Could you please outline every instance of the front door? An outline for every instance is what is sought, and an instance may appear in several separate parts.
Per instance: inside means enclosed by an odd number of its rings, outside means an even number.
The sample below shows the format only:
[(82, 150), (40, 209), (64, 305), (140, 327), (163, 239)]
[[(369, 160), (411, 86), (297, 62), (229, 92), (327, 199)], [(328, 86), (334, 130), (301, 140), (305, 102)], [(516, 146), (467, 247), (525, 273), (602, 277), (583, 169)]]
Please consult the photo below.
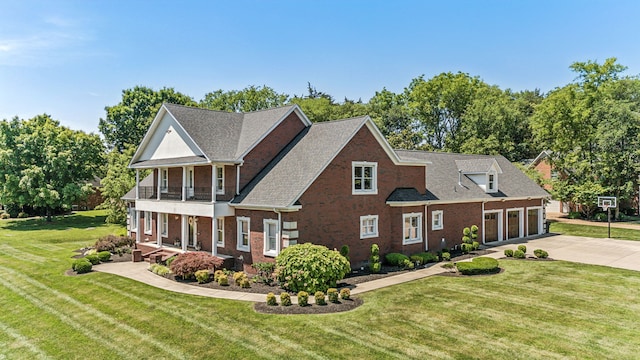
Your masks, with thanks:
[(535, 235), (539, 234), (539, 210), (537, 209), (529, 209), (528, 212), (528, 235)]
[(484, 228), (485, 234), (485, 242), (491, 242), (498, 241), (498, 213), (486, 213), (485, 216)]
[(520, 237), (520, 211), (516, 210), (514, 211), (508, 211), (508, 239), (511, 239)]
[(192, 198), (194, 197), (194, 169), (192, 168), (188, 168), (187, 171), (187, 198), (191, 199)]
[(187, 244), (192, 247), (195, 247), (197, 243), (197, 224), (196, 217), (189, 217), (188, 222), (189, 226), (188, 233), (188, 242)]

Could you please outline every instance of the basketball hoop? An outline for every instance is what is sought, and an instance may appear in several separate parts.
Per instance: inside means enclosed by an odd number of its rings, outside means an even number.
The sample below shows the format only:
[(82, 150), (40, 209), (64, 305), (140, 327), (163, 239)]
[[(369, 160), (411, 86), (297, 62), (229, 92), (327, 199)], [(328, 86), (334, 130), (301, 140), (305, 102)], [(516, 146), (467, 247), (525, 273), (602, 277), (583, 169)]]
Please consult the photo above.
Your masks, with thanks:
[(610, 208), (610, 205), (608, 204), (605, 205), (604, 203), (602, 206), (603, 211), (607, 212), (606, 211)]

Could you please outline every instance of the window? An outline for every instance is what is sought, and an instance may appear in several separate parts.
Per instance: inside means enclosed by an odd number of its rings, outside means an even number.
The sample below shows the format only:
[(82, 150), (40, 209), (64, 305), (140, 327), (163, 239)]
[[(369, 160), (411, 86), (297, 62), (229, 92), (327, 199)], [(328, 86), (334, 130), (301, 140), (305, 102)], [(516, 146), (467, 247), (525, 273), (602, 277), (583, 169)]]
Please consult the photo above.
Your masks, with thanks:
[(168, 235), (168, 215), (167, 213), (163, 213), (162, 215), (161, 213), (161, 234), (163, 237), (167, 237)]
[(138, 220), (137, 213), (135, 209), (136, 208), (129, 208), (129, 217), (130, 231), (137, 231), (138, 224)]
[(362, 239), (367, 238), (378, 237), (378, 215), (368, 215), (366, 216), (360, 216), (360, 238)]
[(144, 233), (147, 234), (152, 234), (152, 213), (148, 211), (145, 211), (144, 214)]
[(237, 217), (237, 250), (249, 252), (250, 250), (250, 219), (246, 217)]
[(224, 168), (223, 166), (219, 166), (217, 167), (216, 168), (216, 192), (220, 194), (224, 194)]
[(168, 169), (160, 169), (160, 174), (161, 180), (160, 185), (160, 189), (162, 193), (167, 193), (168, 191)]
[(377, 163), (361, 162), (354, 162), (352, 165), (352, 194), (377, 194)]
[(497, 186), (498, 188), (497, 180), (497, 176), (495, 173), (491, 172), (487, 174), (487, 188), (486, 192), (490, 193), (497, 192)]
[(443, 212), (442, 210), (438, 210), (436, 211), (432, 211), (432, 230), (439, 230), (443, 229)]
[(264, 254), (270, 256), (277, 256), (279, 248), (278, 233), (278, 221), (276, 220), (265, 219), (263, 222), (264, 226)]
[(216, 219), (217, 223), (217, 239), (216, 239), (218, 248), (219, 247), (224, 247), (224, 218), (218, 218)]
[(418, 243), (422, 241), (422, 213), (411, 213), (409, 214), (403, 214), (404, 230), (403, 245)]

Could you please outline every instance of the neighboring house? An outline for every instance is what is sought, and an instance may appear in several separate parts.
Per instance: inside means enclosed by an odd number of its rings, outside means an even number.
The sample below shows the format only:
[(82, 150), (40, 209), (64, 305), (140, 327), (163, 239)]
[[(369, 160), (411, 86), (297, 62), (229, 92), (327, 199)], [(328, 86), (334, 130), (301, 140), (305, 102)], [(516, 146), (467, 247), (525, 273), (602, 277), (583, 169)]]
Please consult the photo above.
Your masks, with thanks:
[[(549, 159), (551, 152), (547, 150), (544, 150), (534, 159), (526, 165), (529, 168), (533, 168), (539, 172), (544, 180), (548, 180), (557, 179), (558, 175), (558, 171), (553, 168), (548, 159)], [(546, 212), (553, 213), (568, 213), (571, 205), (568, 203), (553, 199), (550, 199), (546, 205)], [(545, 190), (552, 191), (552, 185), (548, 183), (544, 185)]]
[(104, 202), (104, 198), (101, 193), (102, 187), (102, 179), (98, 177), (94, 177), (94, 179), (88, 183), (91, 184), (93, 192), (87, 196), (83, 199), (76, 202), (72, 205), (72, 210), (92, 210)]
[(434, 251), (460, 244), (464, 226), (478, 225), (482, 243), (536, 235), (544, 231), (544, 201), (549, 195), (503, 157), (393, 150), (368, 116), (349, 119), (311, 124), (297, 105), (247, 113), (231, 113), (163, 104), (133, 158), (129, 167), (136, 169), (153, 169), (152, 173), (123, 198), (132, 201), (129, 231), (141, 248), (178, 247), (184, 251), (200, 249), (221, 257), (240, 259), (246, 269), (254, 262), (272, 261), (283, 248), (297, 243), (310, 242), (337, 249), (344, 245), (349, 245), (352, 265), (359, 266), (367, 261), (371, 244), (378, 244), (383, 255), (390, 252), (411, 254), (427, 250)]

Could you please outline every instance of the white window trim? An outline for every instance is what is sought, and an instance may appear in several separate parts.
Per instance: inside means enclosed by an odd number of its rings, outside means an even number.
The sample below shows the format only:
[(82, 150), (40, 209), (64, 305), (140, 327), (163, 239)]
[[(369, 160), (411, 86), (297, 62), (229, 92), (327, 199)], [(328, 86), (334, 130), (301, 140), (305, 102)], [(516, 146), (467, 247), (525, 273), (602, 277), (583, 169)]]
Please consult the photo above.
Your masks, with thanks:
[[(491, 171), (487, 173), (486, 178), (486, 192), (489, 193), (494, 193), (498, 192), (498, 175), (495, 171)], [(490, 176), (493, 175), (493, 180), (494, 178), (493, 185), (493, 189), (490, 189), (491, 182), (490, 181)]]
[(514, 239), (516, 238), (509, 238), (509, 212), (513, 212), (517, 211), (519, 214), (518, 225), (519, 229), (519, 233), (518, 238), (523, 238), (524, 236), (525, 231), (524, 226), (524, 209), (525, 208), (522, 207), (518, 208), (510, 208), (506, 209), (506, 227), (505, 225), (506, 231), (505, 237), (507, 240)]
[(139, 220), (138, 219), (138, 212), (134, 209), (136, 208), (131, 208), (130, 213), (131, 211), (130, 218), (130, 231), (135, 232), (137, 232), (138, 224)]
[[(422, 232), (423, 234), (422, 225), (422, 213), (408, 213), (403, 215), (403, 245), (408, 245), (412, 244), (421, 243), (423, 239)], [(405, 227), (407, 223), (406, 220), (414, 217), (418, 217), (417, 232), (417, 238), (407, 239), (405, 237), (405, 233), (406, 229)]]
[[(251, 233), (250, 228), (250, 218), (246, 217), (239, 217), (235, 220), (237, 220), (237, 250), (246, 252), (250, 252)], [(242, 245), (242, 224), (243, 220), (247, 222), (247, 244), (246, 246)]]
[[(224, 232), (224, 218), (217, 218), (214, 220), (218, 223), (215, 225), (217, 225), (216, 234), (216, 243), (217, 247), (223, 247), (223, 249), (225, 245)], [(217, 222), (218, 221), (218, 220), (222, 220), (221, 222)]]
[(144, 216), (144, 234), (149, 235), (153, 234), (152, 233), (152, 212), (148, 211), (145, 211)]
[(485, 229), (484, 225), (485, 219), (485, 215), (494, 213), (497, 214), (498, 222), (498, 241), (500, 242), (504, 240), (504, 233), (503, 229), (504, 223), (504, 209), (498, 209), (496, 210), (487, 210), (483, 211), (482, 220), (483, 218), (483, 244), (486, 243)]
[[(216, 194), (224, 194), (224, 179), (225, 175), (224, 166), (217, 166), (216, 169), (216, 173), (215, 177), (216, 181)], [(220, 179), (218, 176), (218, 172), (221, 171), (221, 187), (218, 187), (218, 180)]]
[[(441, 230), (444, 228), (443, 221), (443, 210), (435, 210), (433, 211), (432, 212), (432, 230)], [(440, 223), (439, 225), (436, 225), (436, 216), (439, 215)]]
[[(360, 216), (359, 229), (360, 227), (360, 239), (370, 238), (374, 238), (379, 236), (379, 225), (378, 221), (379, 217), (378, 215), (368, 215), (364, 216)], [(368, 234), (370, 233), (364, 234), (363, 231), (363, 221), (365, 221), (366, 220), (375, 220), (375, 231), (376, 232)]]
[(168, 169), (166, 168), (160, 168), (160, 189), (161, 193), (167, 193), (168, 191), (168, 184), (169, 186), (168, 179)]
[[(378, 193), (377, 184), (377, 172), (378, 162), (352, 162), (352, 169), (351, 173), (352, 183), (352, 195), (367, 195), (372, 194), (374, 195)], [(372, 167), (372, 189), (368, 190), (356, 189), (355, 186), (355, 167)]]
[[(269, 256), (273, 257), (278, 255), (280, 250), (280, 233), (279, 224), (277, 219), (263, 219), (263, 242), (264, 244), (263, 249), (263, 253), (265, 256)], [(268, 240), (268, 224), (272, 224), (276, 226), (276, 248), (273, 250), (267, 250)]]
[(162, 213), (161, 216), (161, 236), (165, 238), (169, 237), (168, 236), (168, 214), (166, 213)]

